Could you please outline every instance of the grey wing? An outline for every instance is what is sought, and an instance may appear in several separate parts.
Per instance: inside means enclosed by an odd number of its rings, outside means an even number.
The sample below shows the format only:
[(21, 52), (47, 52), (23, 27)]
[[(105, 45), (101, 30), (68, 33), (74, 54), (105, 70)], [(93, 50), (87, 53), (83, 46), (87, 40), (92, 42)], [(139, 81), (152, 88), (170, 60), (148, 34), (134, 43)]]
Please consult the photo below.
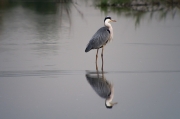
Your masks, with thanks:
[(92, 76), (88, 74), (86, 74), (86, 78), (87, 80), (94, 90), (100, 97), (104, 98), (108, 98), (109, 96), (110, 94), (111, 96), (111, 90), (112, 84), (105, 79), (101, 78), (103, 77), (97, 76)]
[(92, 49), (99, 49), (100, 48), (107, 43), (110, 37), (110, 32), (108, 28), (109, 27), (103, 27), (99, 29), (93, 36), (89, 42), (86, 48), (85, 52), (87, 52), (91, 50)]

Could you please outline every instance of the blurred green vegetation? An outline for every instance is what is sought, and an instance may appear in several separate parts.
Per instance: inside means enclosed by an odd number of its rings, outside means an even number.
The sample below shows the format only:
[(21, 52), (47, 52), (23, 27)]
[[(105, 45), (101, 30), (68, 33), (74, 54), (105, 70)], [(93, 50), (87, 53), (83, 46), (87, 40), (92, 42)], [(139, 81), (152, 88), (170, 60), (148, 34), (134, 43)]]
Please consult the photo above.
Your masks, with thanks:
[[(173, 19), (176, 15), (180, 15), (180, 0), (94, 0), (94, 6), (98, 9), (99, 9), (106, 14), (105, 15), (109, 14), (111, 12), (116, 14), (119, 16), (123, 16), (129, 18), (133, 18), (136, 26), (140, 24), (141, 20), (146, 16), (149, 15), (149, 19), (151, 19), (154, 17), (158, 18), (160, 20), (166, 19), (166, 17), (170, 15)], [(82, 12), (78, 9), (78, 6), (73, 1), (77, 2), (76, 0), (25, 0), (18, 0), (14, 2), (16, 0), (0, 0), (0, 20), (3, 15), (3, 11), (2, 13), (1, 10), (8, 9), (8, 10), (18, 6), (25, 7), (23, 8), (29, 9), (37, 13), (38, 14), (56, 14), (58, 11), (61, 18), (64, 12), (67, 16), (71, 24), (70, 12), (71, 14), (71, 7), (74, 6), (74, 7), (78, 12), (82, 18), (84, 17)], [(78, 1), (78, 2), (82, 2), (83, 1)]]
[(180, 15), (180, 0), (94, 0), (94, 3), (95, 7), (99, 9), (107, 15), (110, 13), (114, 13), (118, 15), (119, 16), (123, 16), (129, 18), (133, 18), (135, 22), (135, 26), (138, 26), (143, 18), (148, 15), (149, 15), (149, 20), (150, 20), (154, 17), (158, 18), (159, 21), (166, 19), (167, 15), (172, 16), (173, 19), (175, 16), (176, 15)]
[[(14, 9), (21, 8), (32, 11), (34, 13), (35, 13), (41, 17), (36, 18), (36, 17), (32, 19), (37, 20), (38, 25), (39, 24), (44, 23), (44, 21), (43, 19), (49, 18), (48, 15), (54, 16), (58, 16), (61, 23), (62, 19), (67, 19), (71, 27), (71, 19), (70, 15), (71, 11), (71, 7), (74, 5), (75, 6), (73, 2), (72, 4), (72, 0), (51, 0), (51, 2), (48, 2), (49, 0), (0, 0), (0, 25), (3, 21), (3, 18), (6, 13), (8, 13), (8, 11), (13, 11)], [(53, 23), (48, 22), (48, 24), (50, 24), (51, 25)], [(30, 16), (31, 18), (34, 16)], [(29, 1), (31, 1), (32, 2), (27, 2)], [(27, 1), (25, 2), (23, 1)], [(46, 26), (48, 26), (47, 24)], [(18, 13), (17, 14), (18, 16)], [(51, 19), (50, 20), (51, 22)]]
[(102, 6), (100, 7), (105, 6), (133, 6), (138, 5), (136, 6), (143, 5), (153, 5), (157, 4), (155, 5), (164, 4), (172, 4), (170, 5), (175, 4), (180, 4), (180, 0), (95, 0), (97, 6)]
[(7, 9), (11, 9), (18, 6), (21, 6), (25, 8), (30, 9), (36, 12), (41, 14), (52, 13), (56, 13), (57, 9), (58, 9), (58, 5), (56, 4), (62, 3), (66, 4), (67, 8), (66, 9), (70, 8), (69, 7), (69, 4), (72, 3), (72, 0), (0, 0), (0, 10)]

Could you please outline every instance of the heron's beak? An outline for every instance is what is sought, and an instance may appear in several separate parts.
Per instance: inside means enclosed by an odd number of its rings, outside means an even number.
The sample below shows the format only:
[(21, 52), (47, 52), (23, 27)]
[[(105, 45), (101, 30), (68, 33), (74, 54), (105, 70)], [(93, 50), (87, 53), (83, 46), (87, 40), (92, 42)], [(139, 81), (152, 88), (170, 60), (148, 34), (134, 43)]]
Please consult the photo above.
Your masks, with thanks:
[(112, 22), (116, 22), (116, 20), (112, 19), (111, 20)]
[(113, 106), (119, 103), (115, 102), (113, 102), (115, 103), (111, 102), (112, 107)]

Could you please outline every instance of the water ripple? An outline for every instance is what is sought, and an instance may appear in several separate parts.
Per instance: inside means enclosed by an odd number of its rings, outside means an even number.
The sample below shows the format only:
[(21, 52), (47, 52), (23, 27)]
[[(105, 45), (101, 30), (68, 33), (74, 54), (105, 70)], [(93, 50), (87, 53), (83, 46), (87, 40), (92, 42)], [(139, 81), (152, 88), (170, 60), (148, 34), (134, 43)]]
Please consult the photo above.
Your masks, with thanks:
[[(92, 71), (86, 70), (87, 71), (81, 70), (28, 70), (30, 71), (26, 70), (28, 71), (0, 71), (0, 77), (16, 77), (33, 76), (50, 76), (67, 75), (83, 75), (88, 72), (92, 73), (93, 75), (93, 73), (97, 73), (96, 71)], [(130, 73), (180, 73), (180, 70), (146, 70), (148, 71), (144, 70), (145, 71), (141, 70), (143, 71), (106, 71), (103, 73), (111, 74), (115, 74), (119, 73), (117, 74)], [(101, 72), (102, 71), (98, 72), (101, 73)]]
[(132, 45), (147, 45), (160, 46), (180, 46), (180, 44), (165, 44), (151, 43), (125, 43), (123, 44)]

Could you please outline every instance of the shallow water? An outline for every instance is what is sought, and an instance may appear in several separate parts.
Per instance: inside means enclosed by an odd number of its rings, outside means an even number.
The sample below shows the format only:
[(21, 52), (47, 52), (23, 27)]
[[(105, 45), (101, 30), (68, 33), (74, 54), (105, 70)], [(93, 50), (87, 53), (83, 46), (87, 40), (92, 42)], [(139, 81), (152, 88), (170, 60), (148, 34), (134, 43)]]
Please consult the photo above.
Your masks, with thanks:
[[(155, 12), (152, 18), (150, 11), (140, 17), (140, 21), (137, 26), (137, 20), (135, 16), (130, 17), (125, 13), (118, 14), (112, 11), (108, 11), (108, 14), (104, 14), (104, 12), (97, 8), (89, 1), (77, 1), (78, 4), (64, 3), (47, 3), (6, 3), (4, 7), (0, 7), (0, 100), (0, 114), (2, 119), (28, 119), (37, 118), (48, 119), (65, 118), (70, 119), (74, 118), (79, 119), (90, 118), (100, 118), (145, 119), (159, 118), (158, 119), (180, 118), (180, 65), (179, 61), (180, 57), (180, 16), (178, 11), (174, 16), (170, 12), (161, 20), (159, 12)], [(104, 17), (108, 15), (117, 20), (117, 22), (112, 24), (114, 31), (114, 40), (105, 47), (104, 54), (104, 75), (105, 79), (113, 84), (114, 92), (113, 102), (119, 102), (110, 110), (105, 107), (105, 100), (99, 96), (88, 82), (86, 74), (91, 73), (98, 75), (96, 71), (95, 60), (96, 49), (86, 53), (84, 51), (88, 42), (97, 29), (103, 26)], [(98, 68), (101, 76), (101, 61), (100, 53), (99, 51)]]

